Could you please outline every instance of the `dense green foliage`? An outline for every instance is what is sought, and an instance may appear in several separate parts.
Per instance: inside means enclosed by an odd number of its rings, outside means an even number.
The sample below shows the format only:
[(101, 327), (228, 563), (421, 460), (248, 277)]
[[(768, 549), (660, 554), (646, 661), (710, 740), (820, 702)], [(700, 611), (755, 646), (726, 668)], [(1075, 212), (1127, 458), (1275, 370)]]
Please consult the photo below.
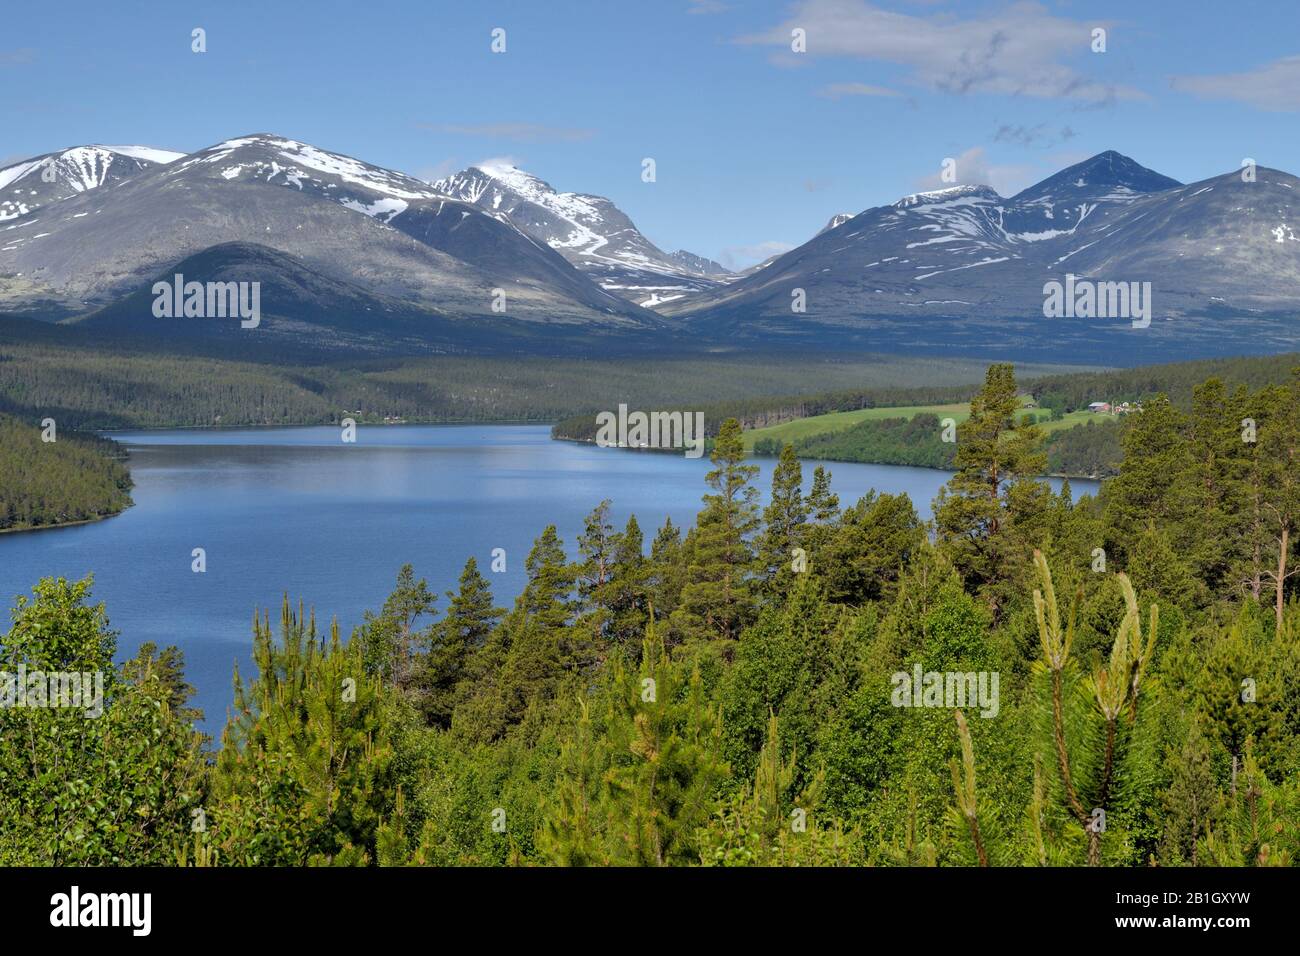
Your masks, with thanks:
[(1121, 441), (1125, 421), (1104, 418), (1051, 432), (1048, 436), (1046, 443), (1048, 473), (1055, 475), (1070, 475), (1088, 477), (1108, 477), (1117, 473), (1123, 456)]
[[(940, 417), (930, 413), (921, 413), (909, 418), (892, 418), (864, 421), (845, 429), (803, 437), (793, 443), (796, 453), (803, 458), (821, 459), (950, 469), (955, 453), (955, 443), (943, 441)], [(774, 439), (759, 439), (754, 446), (754, 454), (771, 455), (779, 452)]]
[[(942, 424), (939, 416), (926, 412), (907, 418), (889, 418), (864, 421), (843, 429), (800, 437), (791, 444), (800, 458), (922, 467), (949, 470), (953, 468), (957, 443), (944, 441)], [(1047, 474), (1086, 477), (1104, 477), (1116, 474), (1122, 455), (1120, 440), (1122, 422), (1104, 419), (1054, 431), (1046, 436)], [(775, 439), (763, 438), (753, 443), (756, 455), (774, 455), (780, 452)]]
[[(1273, 356), (1247, 356), (1194, 361), (1116, 370), (1047, 372), (1032, 366), (1019, 366), (1023, 390), (1033, 396), (1040, 407), (1063, 413), (1084, 408), (1093, 401), (1138, 401), (1164, 393), (1179, 407), (1189, 406), (1193, 387), (1211, 376), (1231, 385), (1245, 385), (1253, 389), (1286, 381), (1292, 367), (1300, 361), (1300, 355), (1285, 354)], [(946, 373), (923, 378), (924, 384), (907, 386), (877, 379), (873, 385), (811, 393), (749, 398), (711, 403), (701, 397), (707, 433), (713, 435), (724, 420), (735, 417), (745, 429), (761, 428), (811, 416), (865, 409), (968, 402), (980, 387), (974, 376), (963, 381), (953, 368)], [(595, 440), (596, 426), (593, 411), (558, 422), (553, 430), (556, 437), (587, 441)]]
[[(348, 415), (359, 421), (551, 421), (604, 408), (612, 394), (636, 408), (681, 408), (684, 395), (691, 405), (729, 401), (773, 402), (759, 396), (788, 395), (870, 381), (889, 389), (914, 380), (944, 385), (974, 382), (981, 372), (976, 362), (858, 355), (736, 355), (573, 358), (446, 356), (325, 361), (321, 358), (257, 362), (246, 359), (164, 354), (105, 345), (94, 347), (58, 336), (39, 323), (0, 320), (0, 411), (35, 420), (51, 415), (69, 429), (188, 427), (333, 423)], [(47, 334), (35, 339), (27, 328), (33, 326)]]
[(42, 440), (43, 429), (0, 414), (0, 531), (40, 527), (89, 520), (118, 513), (130, 504), (131, 479), (116, 443), (93, 436), (59, 431), (56, 426), (46, 433), (53, 441)]
[[(874, 494), (841, 504), (823, 467), (808, 482), (792, 449), (782, 449), (767, 507), (759, 509), (735, 420), (720, 428), (696, 525), (643, 534), (636, 519), (615, 530), (605, 501), (595, 507), (572, 554), (547, 526), (526, 560), (527, 584), (510, 609), (499, 609), (473, 560), (445, 602), (406, 566), (391, 597), (345, 641), (286, 600), (277, 630), (265, 613), (254, 624), (256, 676), (236, 682), (235, 709), (218, 751), (198, 767), (175, 654), (148, 652), (113, 674), (104, 716), (92, 721), (72, 712), (0, 711), (0, 862), (477, 865), (1293, 865), (1300, 861), (1300, 615), (1295, 528), (1300, 516), (1300, 378), (1254, 391), (1202, 382), (1185, 411), (1153, 397), (1125, 431), (1122, 468), (1094, 500), (1042, 483), (1043, 435), (1019, 414), (1012, 368), (994, 365), (958, 432), (954, 474), (925, 526), (906, 496)], [(2, 660), (107, 668), (114, 642), (102, 608), (88, 606), (87, 584), (45, 581), (15, 612)]]
[[(1137, 403), (1164, 393), (1178, 408), (1190, 408), (1194, 387), (1210, 375), (1227, 384), (1257, 388), (1286, 382), (1297, 355), (1213, 359), (1121, 370), (1073, 372), (1034, 377), (1021, 385), (1041, 408), (1050, 410), (1054, 419), (1098, 401)], [(795, 450), (802, 458), (951, 469), (956, 452), (953, 444), (942, 441), (938, 417), (924, 411), (911, 417), (865, 420), (844, 428), (795, 438)], [(967, 402), (978, 386), (935, 384), (908, 388), (862, 388), (810, 395), (747, 399), (703, 406), (706, 434), (715, 435), (723, 420), (735, 417), (749, 430), (820, 415), (864, 409)], [(1103, 419), (1051, 431), (1046, 440), (1048, 474), (1106, 478), (1116, 473), (1122, 453), (1123, 420)], [(553, 437), (583, 441), (595, 441), (595, 416), (587, 414), (562, 420), (553, 427)], [(778, 439), (760, 438), (754, 442), (754, 454), (775, 456), (780, 450)]]

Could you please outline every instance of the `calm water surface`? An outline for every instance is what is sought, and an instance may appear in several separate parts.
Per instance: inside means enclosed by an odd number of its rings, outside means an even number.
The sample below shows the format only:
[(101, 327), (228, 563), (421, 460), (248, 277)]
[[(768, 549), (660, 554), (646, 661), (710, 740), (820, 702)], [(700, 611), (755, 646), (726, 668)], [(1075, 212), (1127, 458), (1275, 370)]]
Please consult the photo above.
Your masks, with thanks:
[[(391, 590), (399, 567), (408, 562), (440, 592), (454, 587), (466, 557), (475, 554), (501, 605), (508, 605), (524, 584), (523, 562), (534, 539), (548, 523), (555, 523), (571, 554), (584, 517), (601, 499), (610, 498), (616, 528), (635, 512), (648, 544), (666, 516), (687, 527), (699, 509), (709, 462), (659, 454), (637, 454), (550, 440), (548, 426), (360, 426), (355, 444), (341, 444), (337, 427), (115, 433), (130, 449), (134, 508), (101, 523), (0, 536), (0, 595), (7, 600), (46, 576), (95, 576), (94, 597), (105, 603), (124, 657), (146, 641), (180, 646), (210, 733), (220, 732), (230, 700), (232, 664), (248, 676), (253, 609), (270, 607), (275, 621), (282, 593), (316, 608), (318, 623), (337, 615), (345, 636), (366, 609), (377, 609)], [(872, 490), (908, 493), (924, 518), (947, 473), (927, 469), (827, 462), (843, 505)], [(491, 551), (506, 548), (507, 572), (488, 574)], [(207, 573), (191, 572), (191, 551), (206, 549)], [(767, 490), (773, 461), (763, 459), (759, 487)], [(1096, 482), (1075, 481), (1076, 494), (1096, 491)], [(805, 491), (813, 466), (805, 463)]]

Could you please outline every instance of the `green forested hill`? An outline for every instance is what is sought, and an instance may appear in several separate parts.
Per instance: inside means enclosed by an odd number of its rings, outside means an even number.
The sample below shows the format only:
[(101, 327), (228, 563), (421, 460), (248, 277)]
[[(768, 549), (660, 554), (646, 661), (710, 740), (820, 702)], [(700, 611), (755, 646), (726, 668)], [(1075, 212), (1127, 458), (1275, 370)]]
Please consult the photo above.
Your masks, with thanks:
[[(819, 460), (901, 465), (942, 469), (952, 469), (956, 453), (956, 443), (942, 441), (942, 419), (932, 412), (922, 412), (908, 418), (888, 416), (889, 409), (878, 409), (880, 415), (837, 430), (818, 431), (811, 427), (802, 435), (795, 434), (791, 443), (799, 458)], [(1121, 440), (1125, 421), (1100, 415), (1077, 424), (1070, 420), (1043, 422), (1048, 474), (1081, 477), (1109, 477), (1117, 472), (1122, 455)], [(779, 455), (781, 442), (779, 438), (759, 437), (752, 443), (755, 455)], [(957, 420), (965, 420), (964, 411)]]
[(129, 493), (131, 482), (127, 468), (120, 458), (120, 448), (114, 443), (94, 436), (56, 430), (52, 442), (42, 440), (42, 427), (0, 414), (0, 531), (34, 528), (93, 519), (118, 513), (131, 503)]
[(683, 408), (722, 402), (771, 404), (783, 396), (870, 382), (885, 390), (920, 380), (938, 389), (978, 381), (983, 366), (971, 360), (941, 360), (871, 355), (766, 354), (615, 357), (610, 359), (452, 356), (376, 359), (360, 356), (349, 362), (306, 364), (287, 355), (283, 362), (256, 362), (204, 356), (172, 355), (69, 343), (48, 332), (35, 341), (27, 325), (0, 320), (0, 411), (37, 419), (51, 414), (69, 428), (92, 429), (330, 423), (348, 414), (362, 421), (551, 421), (628, 402), (632, 408)]

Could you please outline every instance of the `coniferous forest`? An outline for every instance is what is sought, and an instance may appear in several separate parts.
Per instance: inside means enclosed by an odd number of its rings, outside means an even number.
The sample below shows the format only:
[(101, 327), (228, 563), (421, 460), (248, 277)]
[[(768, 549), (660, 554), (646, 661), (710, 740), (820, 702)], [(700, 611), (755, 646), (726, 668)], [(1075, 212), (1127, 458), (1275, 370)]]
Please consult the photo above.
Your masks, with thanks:
[(44, 580), (18, 602), (3, 640), (3, 670), (106, 671), (103, 716), (93, 721), (65, 708), (0, 708), (0, 863), (240, 866), (362, 865), (921, 866), (1284, 866), (1300, 864), (1300, 554), (1300, 378), (1259, 389), (1201, 381), (1185, 410), (1162, 398), (1147, 401), (1123, 433), (1122, 463), (1096, 499), (1051, 490), (1042, 430), (1025, 419), (1010, 365), (993, 365), (958, 432), (953, 474), (924, 523), (905, 494), (839, 500), (826, 465), (808, 469), (784, 446), (764, 506), (734, 418), (719, 427), (695, 525), (681, 528), (644, 514), (614, 528), (606, 501), (594, 505), (576, 542), (541, 526), (527, 561), (527, 584), (512, 607), (501, 607), (474, 557), (455, 581), (427, 581), (410, 565), (397, 568), (393, 594), (349, 635), (292, 596), (253, 615), (255, 672), (235, 675), (231, 717), (219, 741), (198, 735), (179, 652), (150, 645), (116, 665), (117, 636), (89, 581)]
[(0, 531), (19, 530), (91, 520), (117, 514), (130, 504), (131, 479), (117, 444), (92, 434), (59, 433), (53, 418), (42, 427), (34, 427), (8, 416), (0, 415)]

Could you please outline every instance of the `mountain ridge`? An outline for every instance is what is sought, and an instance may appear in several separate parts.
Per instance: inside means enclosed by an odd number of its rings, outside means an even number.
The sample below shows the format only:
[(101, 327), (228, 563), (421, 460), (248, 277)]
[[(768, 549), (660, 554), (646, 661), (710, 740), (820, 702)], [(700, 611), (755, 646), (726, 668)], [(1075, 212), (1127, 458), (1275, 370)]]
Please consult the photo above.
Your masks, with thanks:
[(548, 182), (509, 163), (475, 165), (433, 182), (434, 189), (504, 216), (524, 232), (547, 244), (605, 289), (647, 308), (685, 298), (717, 286), (728, 273), (717, 263), (688, 252), (666, 253), (639, 232), (632, 220), (609, 199), (591, 194), (558, 191)]
[[(1217, 355), (1234, 346), (1256, 351), (1300, 346), (1299, 180), (1283, 171), (1258, 166), (1254, 181), (1236, 171), (1185, 186), (1111, 149), (1055, 173), (1007, 198), (984, 184), (958, 184), (906, 195), (889, 204), (834, 216), (808, 241), (737, 275), (683, 249), (668, 254), (645, 238), (611, 200), (590, 194), (560, 192), (540, 178), (508, 164), (477, 165), (432, 183), (286, 137), (262, 132), (228, 139), (183, 156), (147, 147), (74, 147), (0, 169), (0, 192), (29, 189), (38, 171), (48, 169), (58, 189), (0, 223), (0, 312), (50, 320), (118, 321), (146, 284), (178, 263), (197, 263), (229, 277), (232, 269), (268, 270), (286, 301), (266, 305), (281, 322), (268, 339), (298, 333), (347, 348), (394, 351), (451, 348), (458, 333), (477, 348), (490, 348), (494, 329), (516, 344), (518, 328), (549, 329), (570, 344), (586, 333), (751, 348), (803, 345), (983, 355), (1001, 352), (1105, 363), (1150, 357), (1149, 350)], [(1157, 321), (1142, 335), (1114, 318), (1045, 324), (1045, 285), (1069, 274), (1087, 281), (1150, 283)], [(120, 323), (124, 335), (153, 334), (133, 321)], [(243, 245), (242, 258), (201, 255)], [(394, 333), (390, 319), (399, 313), (413, 322)]]
[[(1082, 348), (1091, 361), (1127, 360), (1129, 353), (1188, 348), (1202, 354), (1223, 352), (1222, 316), (1236, 315), (1236, 329), (1252, 348), (1294, 348), (1300, 331), (1300, 254), (1294, 224), (1300, 216), (1300, 180), (1282, 171), (1258, 166), (1254, 182), (1233, 171), (1185, 186), (1111, 150), (1047, 177), (1008, 199), (985, 185), (961, 185), (915, 194), (866, 210), (725, 287), (663, 310), (708, 334), (791, 342), (830, 338), (886, 344), (891, 348), (949, 351), (1025, 348), (1032, 356)], [(1067, 273), (1093, 281), (1150, 283), (1158, 322), (1144, 334), (1113, 317), (1044, 325), (1045, 283), (1064, 280)]]

